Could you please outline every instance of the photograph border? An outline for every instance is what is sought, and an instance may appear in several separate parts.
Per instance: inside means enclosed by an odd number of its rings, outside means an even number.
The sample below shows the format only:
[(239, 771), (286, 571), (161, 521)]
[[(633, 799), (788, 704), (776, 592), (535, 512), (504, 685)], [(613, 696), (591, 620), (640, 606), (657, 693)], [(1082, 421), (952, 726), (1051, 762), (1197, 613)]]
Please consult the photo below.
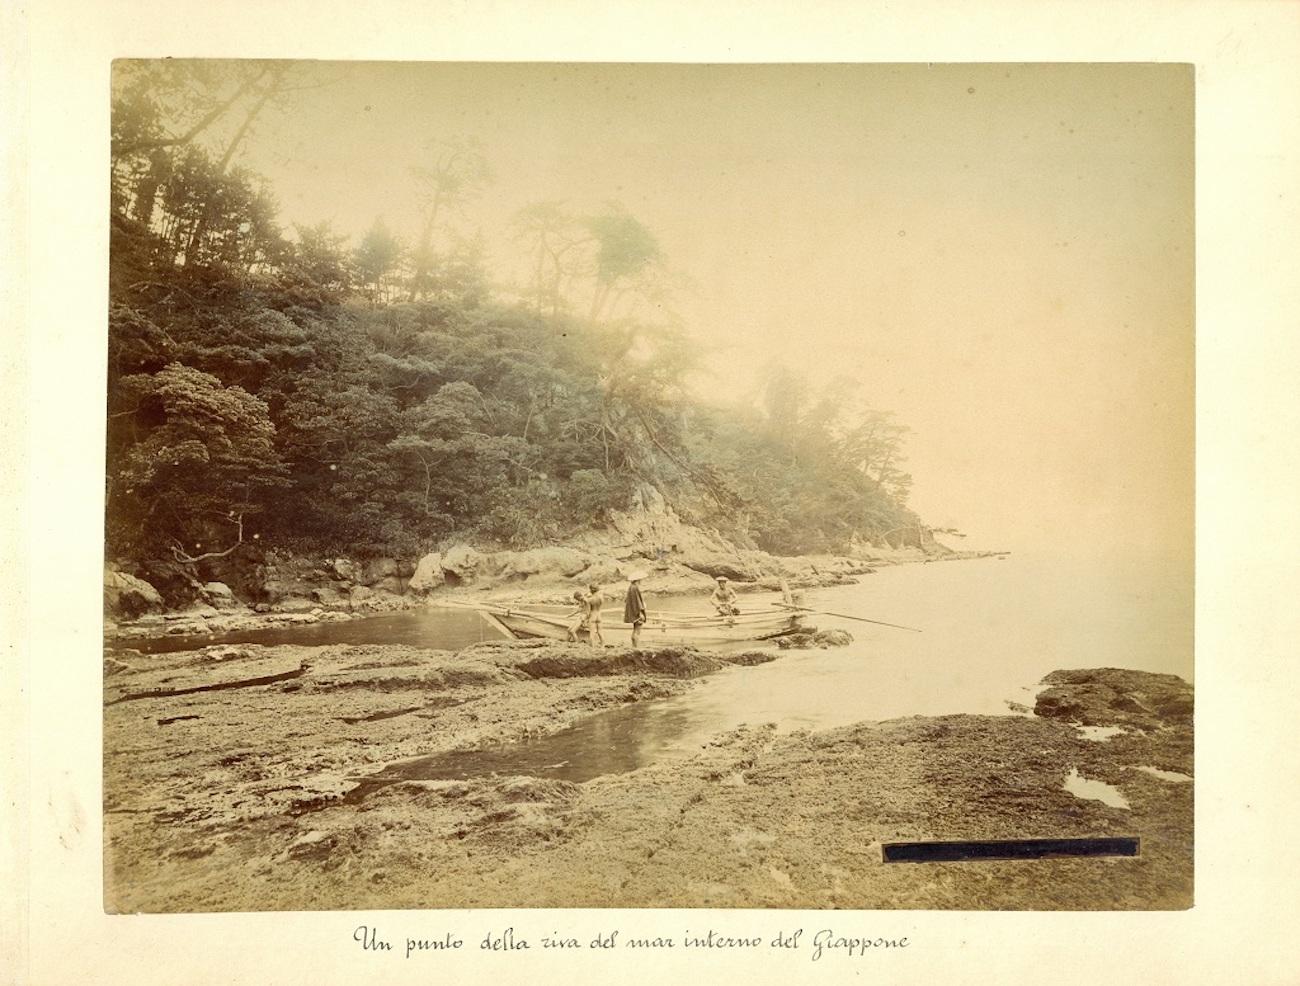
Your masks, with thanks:
[[(1046, 960), (1110, 982), (1214, 982), (1250, 970), (1256, 982), (1285, 982), (1298, 965), (1286, 944), (1268, 933), (1293, 919), (1297, 860), (1253, 849), (1279, 841), (1296, 795), (1276, 778), (1276, 755), (1288, 750), (1296, 685), (1287, 668), (1296, 608), (1278, 605), (1296, 590), (1296, 534), (1282, 506), (1258, 502), (1259, 490), (1287, 490), (1296, 473), (1288, 438), (1299, 424), (1293, 382), (1275, 371), (1299, 355), (1289, 319), (1296, 308), (1295, 156), (1300, 144), (1297, 103), (1296, 10), (1266, 3), (1133, 4), (1098, 15), (1091, 5), (998, 3), (959, 21), (951, 4), (913, 4), (905, 14), (833, 3), (818, 9), (765, 3), (743, 15), (721, 6), (654, 3), (635, 8), (563, 3), (563, 16), (521, 3), (443, 9), (436, 33), (411, 32), (382, 14), (413, 16), (413, 4), (375, 4), (363, 14), (293, 3), (262, 11), (250, 4), (114, 3), (91, 6), (63, 0), (29, 12), (31, 115), (26, 128), (28, 209), (22, 253), (28, 263), (29, 363), (4, 375), (10, 401), (34, 413), (25, 483), (5, 497), (32, 497), (28, 536), (15, 552), (29, 580), (5, 598), (21, 619), (26, 680), (5, 679), (27, 710), (6, 726), (10, 770), (34, 750), (23, 818), (30, 856), (17, 918), (31, 982), (342, 982), (450, 977), (464, 983), (519, 975), (543, 982), (627, 974), (625, 955), (530, 955), (524, 968), (476, 951), (459, 962), (384, 964), (357, 950), (351, 934), (361, 921), (392, 926), (393, 934), (432, 934), (456, 921), (467, 938), (507, 925), (546, 933), (561, 924), (580, 936), (634, 923), (648, 934), (683, 922), (676, 912), (530, 912), (526, 911), (271, 915), (105, 916), (101, 907), (99, 638), (82, 614), (99, 611), (101, 508), (102, 431), (103, 354), (86, 334), (105, 325), (107, 70), (110, 57), (153, 54), (495, 60), (872, 61), (1183, 61), (1197, 64), (1198, 438), (1197, 637), (1197, 906), (1185, 913), (1018, 914), (839, 912), (833, 925), (912, 939), (912, 949), (817, 967), (818, 975), (884, 975), (893, 980), (1036, 982)], [(643, 980), (704, 974), (778, 983), (805, 972), (806, 955), (756, 960), (678, 955), (635, 967)], [(760, 927), (764, 935), (833, 920), (819, 913), (711, 912), (712, 925)], [(699, 33), (682, 37), (673, 16), (689, 13)], [(49, 394), (70, 395), (52, 414)], [(72, 271), (79, 289), (62, 289)]]

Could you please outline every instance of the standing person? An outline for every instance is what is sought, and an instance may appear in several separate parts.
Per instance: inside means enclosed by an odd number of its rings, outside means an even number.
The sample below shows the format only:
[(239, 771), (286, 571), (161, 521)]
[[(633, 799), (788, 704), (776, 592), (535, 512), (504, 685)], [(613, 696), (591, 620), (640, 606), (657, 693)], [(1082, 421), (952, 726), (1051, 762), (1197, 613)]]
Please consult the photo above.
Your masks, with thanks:
[(579, 589), (574, 591), (572, 597), (578, 609), (569, 614), (569, 618), (578, 617), (568, 626), (568, 640), (575, 643), (578, 639), (578, 633), (589, 628), (589, 621), (590, 609), (583, 591)]
[(589, 587), (591, 592), (586, 598), (586, 602), (588, 611), (587, 620), (589, 635), (589, 641), (593, 647), (603, 647), (604, 643), (601, 631), (601, 612), (604, 600), (599, 585), (592, 583)]
[(643, 574), (634, 571), (628, 576), (629, 582), (629, 587), (626, 594), (623, 621), (632, 625), (631, 640), (633, 649), (638, 648), (641, 629), (647, 619), (647, 612), (639, 584)]
[(721, 576), (716, 578), (717, 586), (710, 598), (718, 614), (725, 616), (739, 615), (739, 608), (735, 605), (736, 593), (729, 586), (727, 578)]

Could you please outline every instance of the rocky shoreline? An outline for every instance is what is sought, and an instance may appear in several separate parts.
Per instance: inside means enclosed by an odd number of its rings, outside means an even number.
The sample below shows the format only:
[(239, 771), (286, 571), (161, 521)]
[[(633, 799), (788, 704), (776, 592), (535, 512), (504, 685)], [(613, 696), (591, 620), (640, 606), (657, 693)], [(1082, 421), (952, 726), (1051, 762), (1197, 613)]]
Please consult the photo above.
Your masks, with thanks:
[[(388, 558), (367, 566), (344, 559), (287, 559), (281, 562), (267, 601), (251, 604), (235, 598), (224, 583), (204, 584), (204, 601), (169, 610), (152, 587), (125, 573), (106, 571), (106, 643), (128, 647), (131, 639), (166, 636), (199, 636), (342, 621), (384, 613), (422, 608), (444, 599), (479, 599), (500, 602), (565, 603), (575, 586), (592, 581), (611, 585), (639, 566), (645, 571), (643, 590), (656, 597), (702, 594), (711, 590), (715, 576), (677, 562), (658, 564), (628, 560), (583, 567), (575, 576), (538, 562), (518, 562), (533, 552), (507, 552), (507, 560), (491, 555), (470, 556), (480, 575), (466, 575), (429, 587), (430, 577)], [(793, 558), (767, 557), (760, 574), (744, 569), (731, 585), (741, 593), (851, 584), (885, 566), (1000, 557), (1005, 552), (923, 552), (913, 548), (863, 557), (824, 556)], [(691, 563), (720, 573), (738, 568), (738, 562), (717, 560)], [(551, 559), (559, 549), (535, 549)], [(391, 569), (410, 573), (406, 576), (378, 574)], [(440, 553), (421, 560), (427, 570), (431, 557), (442, 563)], [(518, 574), (519, 566), (538, 568), (530, 574)]]
[[(691, 757), (580, 783), (503, 774), (448, 781), (396, 781), (350, 803), (345, 797), (365, 779), (410, 757), (491, 747), (557, 731), (601, 710), (678, 694), (725, 666), (778, 659), (770, 652), (723, 655), (680, 649), (638, 652), (536, 642), (482, 643), (454, 653), (399, 646), (215, 647), (117, 664), (105, 678), (106, 909), (114, 912), (501, 906), (657, 906), (915, 908), (1180, 908), (1190, 906), (1192, 884), (1192, 688), (1177, 677), (1107, 669), (1059, 672), (1046, 679), (1034, 715), (918, 717), (782, 736), (763, 724), (724, 733)], [(881, 863), (881, 842), (918, 839), (1140, 835), (1140, 858), (891, 865)], [(1113, 785), (1128, 802), (1124, 808), (1078, 797), (1063, 787), (1070, 774)]]
[(785, 557), (738, 545), (718, 533), (685, 523), (652, 487), (642, 487), (628, 511), (611, 511), (607, 526), (576, 535), (560, 543), (520, 550), (484, 547), (457, 541), (415, 557), (323, 557), (243, 545), (227, 556), (189, 567), (169, 561), (105, 567), (105, 635), (110, 641), (166, 635), (193, 636), (339, 620), (418, 607), (448, 596), (535, 602), (565, 602), (576, 585), (621, 583), (633, 570), (643, 574), (643, 590), (659, 597), (709, 592), (717, 576), (726, 576), (738, 591), (769, 591), (849, 584), (883, 566), (996, 556), (1005, 552), (952, 550), (920, 527), (896, 544), (852, 542), (846, 554)]

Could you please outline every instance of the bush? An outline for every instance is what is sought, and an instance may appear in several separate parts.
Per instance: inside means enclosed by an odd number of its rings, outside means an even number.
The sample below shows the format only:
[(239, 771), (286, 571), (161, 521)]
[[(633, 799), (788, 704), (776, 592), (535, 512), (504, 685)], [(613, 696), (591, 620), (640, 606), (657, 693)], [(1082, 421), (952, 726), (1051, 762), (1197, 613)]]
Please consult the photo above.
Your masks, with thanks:
[(611, 476), (597, 470), (586, 469), (576, 471), (571, 475), (561, 494), (562, 513), (566, 520), (581, 528), (601, 527), (612, 509), (625, 509), (628, 505), (631, 495), (633, 483), (630, 477), (618, 474)]

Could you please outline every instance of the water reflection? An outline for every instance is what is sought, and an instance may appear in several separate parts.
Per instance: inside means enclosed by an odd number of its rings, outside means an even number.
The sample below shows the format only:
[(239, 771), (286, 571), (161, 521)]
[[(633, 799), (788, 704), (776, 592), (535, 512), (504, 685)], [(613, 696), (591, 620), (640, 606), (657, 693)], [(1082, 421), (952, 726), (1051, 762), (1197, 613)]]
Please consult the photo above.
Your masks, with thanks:
[(675, 755), (688, 755), (712, 734), (711, 723), (696, 711), (676, 705), (672, 700), (638, 703), (595, 714), (562, 731), (542, 737), (476, 751), (439, 754), (395, 764), (363, 781), (345, 800), (354, 803), (379, 788), (402, 780), (459, 780), (496, 775), (541, 777), (579, 783), (609, 774), (624, 773)]

